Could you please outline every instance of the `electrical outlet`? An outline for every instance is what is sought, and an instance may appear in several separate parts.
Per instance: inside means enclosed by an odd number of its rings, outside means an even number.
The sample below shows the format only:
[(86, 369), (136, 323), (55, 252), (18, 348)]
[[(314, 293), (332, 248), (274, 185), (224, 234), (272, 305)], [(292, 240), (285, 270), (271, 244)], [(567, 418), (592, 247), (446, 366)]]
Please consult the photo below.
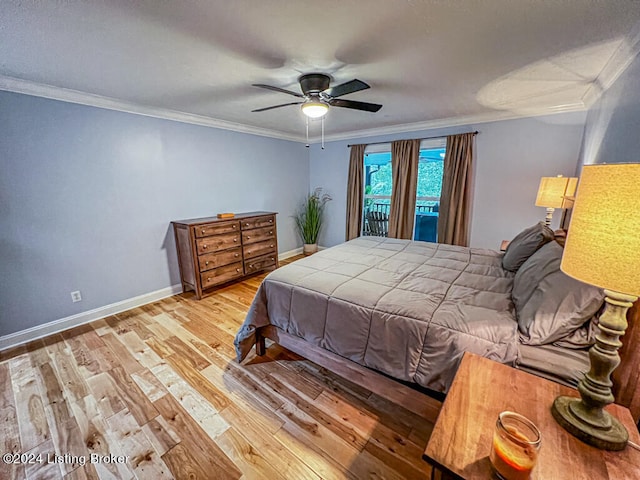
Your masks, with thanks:
[(72, 302), (74, 303), (79, 302), (82, 300), (81, 293), (80, 291), (72, 291), (71, 294)]

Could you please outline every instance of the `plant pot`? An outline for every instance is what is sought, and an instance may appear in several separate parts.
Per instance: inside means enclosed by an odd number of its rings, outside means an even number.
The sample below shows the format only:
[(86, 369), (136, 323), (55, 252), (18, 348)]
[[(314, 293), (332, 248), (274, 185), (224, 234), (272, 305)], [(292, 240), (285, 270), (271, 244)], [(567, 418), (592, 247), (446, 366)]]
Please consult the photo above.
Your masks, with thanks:
[(303, 252), (305, 256), (308, 256), (313, 254), (317, 252), (318, 250), (318, 244), (316, 243), (314, 244), (304, 244), (303, 248)]

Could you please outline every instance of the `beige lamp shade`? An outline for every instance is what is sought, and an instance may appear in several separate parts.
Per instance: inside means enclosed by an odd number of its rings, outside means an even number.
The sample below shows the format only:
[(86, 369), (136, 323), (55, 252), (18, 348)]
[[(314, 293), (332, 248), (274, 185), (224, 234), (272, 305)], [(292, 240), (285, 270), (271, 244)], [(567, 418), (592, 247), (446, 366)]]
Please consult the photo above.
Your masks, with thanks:
[(640, 164), (600, 164), (584, 166), (581, 176), (561, 265), (561, 270), (579, 280), (603, 288), (630, 295), (640, 296)]
[(576, 189), (578, 179), (575, 177), (568, 177), (558, 176), (556, 177), (542, 177), (540, 183), (535, 204), (537, 206), (551, 208), (561, 208), (566, 209), (572, 207), (573, 199), (565, 197), (573, 197)]

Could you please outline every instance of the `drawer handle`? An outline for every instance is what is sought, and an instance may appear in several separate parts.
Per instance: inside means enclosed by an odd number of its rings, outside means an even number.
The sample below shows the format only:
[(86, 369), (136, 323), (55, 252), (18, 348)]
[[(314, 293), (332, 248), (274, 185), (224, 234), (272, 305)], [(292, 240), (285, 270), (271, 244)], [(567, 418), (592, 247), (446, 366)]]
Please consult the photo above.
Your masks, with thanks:
[(210, 262), (208, 260), (207, 262), (206, 260), (205, 265), (208, 266)]
[(271, 243), (270, 248), (273, 248), (275, 246), (272, 244)]
[(236, 242), (239, 240), (236, 238), (234, 238), (233, 241)]
[(240, 269), (238, 268), (236, 268), (236, 272), (240, 272)]
[(204, 230), (203, 228), (201, 231), (202, 234), (205, 234), (206, 232), (205, 228)]
[(236, 229), (237, 226), (235, 225), (237, 224), (233, 224), (232, 227), (234, 229)]
[(246, 238), (248, 241), (251, 237), (250, 236), (246, 236)]
[(245, 226), (248, 227), (251, 225), (249, 223), (245, 223)]
[(207, 280), (207, 282), (210, 282), (211, 281), (211, 277), (208, 277)]
[(207, 245), (205, 244), (201, 247), (204, 249), (208, 248), (207, 247)]
[(271, 219), (270, 218), (269, 223), (273, 223), (273, 219)]
[(240, 256), (239, 255), (238, 253), (234, 253), (236, 254), (234, 255), (236, 258)]
[(249, 268), (253, 269), (255, 267), (253, 266), (255, 265), (251, 264), (250, 263)]
[(271, 261), (274, 261), (276, 259), (273, 257), (271, 257)]
[(272, 235), (273, 233), (273, 231), (269, 231), (269, 235)]

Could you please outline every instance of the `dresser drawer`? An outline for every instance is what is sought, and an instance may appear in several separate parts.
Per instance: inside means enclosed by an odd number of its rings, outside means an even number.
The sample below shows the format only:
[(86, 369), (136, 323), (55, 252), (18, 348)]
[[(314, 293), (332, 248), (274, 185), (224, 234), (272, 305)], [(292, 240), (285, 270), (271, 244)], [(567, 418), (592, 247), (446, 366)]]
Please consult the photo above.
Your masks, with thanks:
[(275, 227), (265, 227), (267, 228), (262, 228), (250, 230), (246, 230), (242, 232), (242, 241), (243, 245), (246, 245), (254, 243), (273, 239), (274, 237)]
[(220, 234), (236, 232), (240, 229), (238, 221), (231, 221), (229, 222), (218, 222), (209, 224), (205, 224), (194, 227), (195, 235), (197, 238)]
[(260, 271), (264, 269), (276, 265), (276, 254), (272, 252), (272, 254), (254, 258), (245, 262), (245, 273), (248, 274)]
[(235, 247), (241, 245), (240, 234), (239, 232), (237, 233), (230, 233), (201, 238), (196, 240), (197, 254), (202, 255), (208, 253)]
[(273, 253), (274, 255), (276, 252), (276, 243), (274, 239), (270, 240), (252, 244), (243, 246), (243, 251), (245, 260), (256, 257)]
[(275, 216), (269, 215), (270, 216), (265, 216), (250, 218), (241, 221), (241, 226), (242, 230), (254, 229), (262, 227), (273, 226), (275, 225)]
[(214, 285), (223, 283), (238, 277), (243, 276), (243, 266), (241, 262), (237, 262), (232, 264), (210, 270), (200, 274), (202, 287), (203, 289)]
[(242, 251), (240, 247), (223, 251), (222, 252), (205, 254), (198, 257), (199, 269), (201, 272), (233, 263), (242, 260)]

